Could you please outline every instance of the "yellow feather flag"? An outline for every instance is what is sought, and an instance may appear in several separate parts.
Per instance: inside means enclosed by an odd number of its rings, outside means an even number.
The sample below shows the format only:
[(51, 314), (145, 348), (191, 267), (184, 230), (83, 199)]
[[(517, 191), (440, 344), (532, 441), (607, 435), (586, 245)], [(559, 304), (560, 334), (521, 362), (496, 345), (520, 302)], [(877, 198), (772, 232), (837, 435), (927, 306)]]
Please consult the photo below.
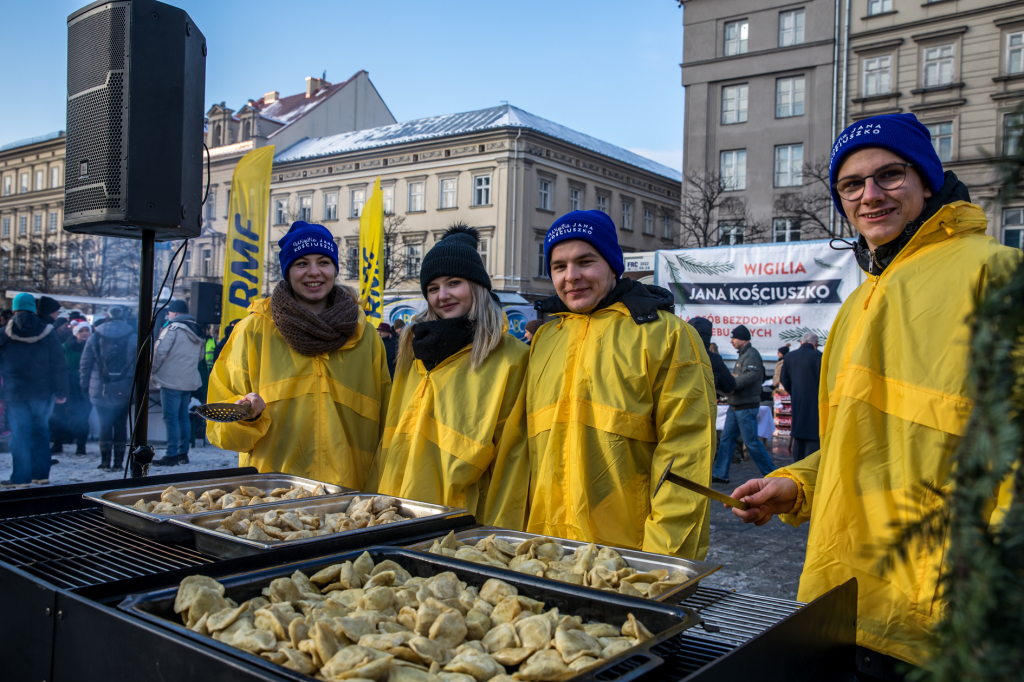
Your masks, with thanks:
[(365, 202), (360, 218), (359, 246), (360, 260), (360, 297), (367, 319), (375, 328), (382, 322), (383, 304), (384, 232), (383, 228), (384, 214), (379, 175), (374, 183), (371, 193)]
[(228, 325), (248, 315), (248, 307), (252, 300), (259, 297), (263, 287), (266, 234), (272, 167), (275, 147), (271, 145), (250, 151), (236, 165), (232, 178), (228, 228), (226, 239), (222, 300), (222, 322), (220, 332), (222, 339)]

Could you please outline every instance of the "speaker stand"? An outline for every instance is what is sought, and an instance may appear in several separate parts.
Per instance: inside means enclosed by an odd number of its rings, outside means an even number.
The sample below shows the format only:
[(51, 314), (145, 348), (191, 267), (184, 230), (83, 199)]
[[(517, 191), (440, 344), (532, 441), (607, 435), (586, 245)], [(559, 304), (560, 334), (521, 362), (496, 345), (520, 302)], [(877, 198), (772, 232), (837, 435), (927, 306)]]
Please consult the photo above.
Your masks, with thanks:
[(137, 370), (138, 382), (135, 393), (135, 415), (136, 426), (129, 456), (132, 477), (136, 478), (146, 476), (155, 453), (148, 444), (149, 387), (151, 367), (152, 347), (145, 348), (149, 338), (140, 332), (150, 329), (153, 315), (153, 294), (155, 259), (155, 231), (144, 230), (142, 236), (141, 269), (140, 273), (138, 318), (139, 330), (137, 337), (137, 354), (139, 366)]

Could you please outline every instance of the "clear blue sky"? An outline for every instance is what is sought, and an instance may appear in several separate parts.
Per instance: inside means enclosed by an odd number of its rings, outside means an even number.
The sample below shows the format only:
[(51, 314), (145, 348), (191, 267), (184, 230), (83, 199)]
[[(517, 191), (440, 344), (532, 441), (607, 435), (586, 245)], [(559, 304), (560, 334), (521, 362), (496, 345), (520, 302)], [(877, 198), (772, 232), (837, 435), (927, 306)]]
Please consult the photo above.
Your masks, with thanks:
[[(319, 76), (326, 69), (329, 82), (339, 82), (364, 68), (398, 121), (496, 106), (504, 100), (530, 112), (681, 169), (684, 101), (679, 66), (682, 55), (682, 11), (675, 0), (447, 0), (438, 3), (407, 0), (179, 0), (169, 3), (184, 8), (207, 37), (209, 47), (205, 104), (224, 101), (235, 109), (273, 89), (289, 95), (303, 90), (305, 76)], [(65, 128), (67, 15), (88, 3), (84, 0), (0, 0), (6, 41), (0, 87), (5, 102), (0, 120), (0, 144)]]

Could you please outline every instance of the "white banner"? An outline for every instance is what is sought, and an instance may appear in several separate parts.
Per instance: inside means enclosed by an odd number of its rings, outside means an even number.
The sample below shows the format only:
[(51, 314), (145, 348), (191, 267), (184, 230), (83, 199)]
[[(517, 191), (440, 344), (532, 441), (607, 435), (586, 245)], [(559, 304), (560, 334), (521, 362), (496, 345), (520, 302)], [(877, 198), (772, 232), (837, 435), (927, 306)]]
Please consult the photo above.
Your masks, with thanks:
[[(413, 297), (409, 298), (385, 298), (383, 316), (383, 320), (393, 326), (395, 321), (402, 319), (408, 324), (413, 316), (427, 309), (427, 301), (421, 297)], [(525, 341), (525, 325), (530, 320), (536, 319), (536, 313), (532, 306), (516, 305), (503, 305), (509, 324), (509, 333), (519, 339)]]
[(836, 251), (830, 248), (826, 240), (657, 251), (654, 283), (671, 291), (675, 297), (675, 312), (680, 318), (705, 317), (713, 323), (713, 341), (723, 356), (736, 357), (729, 341), (733, 328), (742, 324), (750, 329), (753, 344), (765, 359), (775, 360), (777, 348), (790, 342), (794, 349), (804, 332), (813, 331), (824, 344), (831, 326), (843, 302), (862, 281), (863, 276), (851, 250)]

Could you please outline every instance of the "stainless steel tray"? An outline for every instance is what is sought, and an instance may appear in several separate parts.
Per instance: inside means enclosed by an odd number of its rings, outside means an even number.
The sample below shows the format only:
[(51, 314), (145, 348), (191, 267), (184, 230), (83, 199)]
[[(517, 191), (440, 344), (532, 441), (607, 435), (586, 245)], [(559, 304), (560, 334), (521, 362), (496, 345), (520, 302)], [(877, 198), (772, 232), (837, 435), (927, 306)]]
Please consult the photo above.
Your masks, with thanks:
[[(147, 501), (158, 500), (168, 484), (85, 493), (83, 497), (102, 506), (105, 520), (113, 525), (162, 542), (186, 542), (192, 538), (191, 531), (167, 523), (176, 516), (142, 512), (131, 507), (141, 498)], [(218, 488), (229, 490), (245, 485), (268, 489), (293, 486), (312, 491), (320, 484), (332, 495), (356, 493), (352, 489), (283, 473), (264, 473), (199, 480), (172, 484), (183, 493), (194, 490), (199, 494), (207, 490)]]
[[(657, 569), (680, 570), (688, 576), (688, 580), (669, 592), (652, 601), (676, 604), (694, 593), (700, 581), (720, 569), (722, 565), (616, 547), (610, 547), (620, 554), (629, 566), (643, 572)], [(479, 541), (492, 535), (511, 543), (520, 543), (531, 538), (550, 537), (566, 548), (574, 550), (589, 543), (487, 526), (455, 533), (455, 538), (465, 544), (475, 545)], [(444, 534), (435, 538), (407, 546), (407, 549), (424, 552), (428, 552), (436, 539), (443, 539)]]
[[(265, 551), (304, 546), (314, 543), (332, 540), (343, 536), (349, 538), (391, 531), (390, 534), (416, 533), (416, 524), (425, 521), (467, 514), (467, 510), (394, 497), (399, 514), (413, 518), (384, 525), (364, 528), (297, 540), (272, 542), (260, 542), (216, 532), (215, 528), (235, 510), (210, 512), (172, 517), (169, 523), (193, 533), (196, 549), (204, 554), (223, 559), (254, 555)], [(339, 513), (346, 510), (354, 498), (372, 496), (372, 492), (366, 495), (342, 495), (320, 497), (261, 505), (262, 511), (297, 509), (303, 509), (315, 514)]]

